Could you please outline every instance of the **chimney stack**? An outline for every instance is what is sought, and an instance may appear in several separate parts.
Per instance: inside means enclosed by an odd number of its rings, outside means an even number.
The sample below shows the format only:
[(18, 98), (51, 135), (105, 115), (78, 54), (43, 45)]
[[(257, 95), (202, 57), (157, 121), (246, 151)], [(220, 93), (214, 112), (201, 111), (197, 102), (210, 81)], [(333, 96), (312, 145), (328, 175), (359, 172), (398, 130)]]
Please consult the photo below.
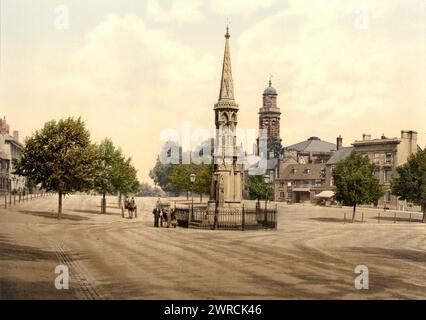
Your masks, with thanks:
[(363, 138), (362, 141), (367, 141), (371, 140), (371, 134), (363, 134)]
[(17, 130), (13, 131), (13, 137), (18, 143), (19, 141), (19, 131), (15, 131)]
[(336, 150), (340, 150), (342, 147), (343, 139), (340, 134), (338, 138), (337, 136), (336, 143)]

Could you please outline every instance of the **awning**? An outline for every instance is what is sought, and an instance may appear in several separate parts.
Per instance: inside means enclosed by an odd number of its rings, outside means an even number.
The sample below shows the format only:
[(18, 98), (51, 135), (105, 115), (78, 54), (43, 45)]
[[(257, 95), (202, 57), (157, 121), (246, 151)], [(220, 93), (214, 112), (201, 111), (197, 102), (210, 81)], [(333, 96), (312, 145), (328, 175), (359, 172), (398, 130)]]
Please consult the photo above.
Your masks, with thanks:
[(322, 192), (316, 195), (315, 196), (315, 197), (322, 198), (330, 198), (334, 197), (334, 192), (332, 191), (322, 191)]
[(310, 192), (310, 188), (295, 188), (291, 190), (294, 192)]

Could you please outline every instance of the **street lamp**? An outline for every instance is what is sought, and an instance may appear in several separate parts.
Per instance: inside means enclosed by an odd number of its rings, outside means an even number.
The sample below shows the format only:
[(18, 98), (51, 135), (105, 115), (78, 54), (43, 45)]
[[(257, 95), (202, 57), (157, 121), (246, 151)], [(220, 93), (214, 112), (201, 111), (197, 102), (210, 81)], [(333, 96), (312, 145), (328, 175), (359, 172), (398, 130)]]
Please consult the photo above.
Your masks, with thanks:
[(191, 188), (191, 193), (192, 203), (192, 207), (191, 211), (192, 211), (191, 215), (193, 218), (193, 211), (194, 203), (193, 192), (193, 188), (196, 178), (196, 176), (193, 172), (190, 176)]
[(269, 196), (268, 192), (269, 190), (268, 185), (270, 181), (270, 176), (267, 174), (265, 174), (264, 177), (264, 181), (266, 190), (265, 201), (265, 213), (264, 222), (266, 226), (267, 220), (267, 208), (268, 196)]

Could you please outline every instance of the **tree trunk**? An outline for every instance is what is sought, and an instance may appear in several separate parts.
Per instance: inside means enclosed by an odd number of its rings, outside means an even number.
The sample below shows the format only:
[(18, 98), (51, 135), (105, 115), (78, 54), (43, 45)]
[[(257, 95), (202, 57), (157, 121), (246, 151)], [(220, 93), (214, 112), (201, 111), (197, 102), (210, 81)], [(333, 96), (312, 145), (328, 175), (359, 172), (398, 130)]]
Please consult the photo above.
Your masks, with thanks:
[(121, 208), (122, 202), (122, 194), (123, 193), (119, 192), (118, 203), (118, 208)]
[(104, 213), (102, 214), (106, 213), (106, 196), (104, 192), (102, 195), (102, 202), (101, 209), (101, 213)]
[(58, 219), (61, 219), (62, 209), (62, 193), (60, 190), (58, 193)]
[(423, 211), (423, 223), (426, 223), (426, 205), (425, 203), (422, 207)]
[(189, 190), (187, 190), (187, 200), (189, 200)]
[(353, 223), (355, 219), (356, 209), (356, 203), (353, 207), (353, 211), (352, 222)]
[(200, 203), (202, 203), (202, 193), (200, 193)]

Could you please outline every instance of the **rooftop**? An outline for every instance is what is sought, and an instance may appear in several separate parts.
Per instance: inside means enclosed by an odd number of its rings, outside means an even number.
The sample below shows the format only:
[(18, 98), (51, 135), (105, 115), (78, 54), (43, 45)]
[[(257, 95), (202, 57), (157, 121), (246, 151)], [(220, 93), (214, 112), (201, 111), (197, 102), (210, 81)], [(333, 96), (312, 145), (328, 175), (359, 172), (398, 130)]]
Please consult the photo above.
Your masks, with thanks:
[(290, 164), (286, 166), (280, 173), (279, 179), (290, 180), (307, 180), (320, 179), (324, 179), (325, 171), (325, 164)]
[(330, 153), (335, 150), (336, 150), (336, 146), (335, 144), (324, 141), (323, 141), (318, 137), (311, 137), (304, 141), (288, 146), (286, 149), (290, 151), (304, 152), (321, 153)]
[(336, 164), (344, 160), (349, 157), (352, 152), (355, 148), (353, 147), (343, 147), (338, 150), (334, 152), (330, 159), (328, 160), (326, 164), (328, 165), (332, 164)]

